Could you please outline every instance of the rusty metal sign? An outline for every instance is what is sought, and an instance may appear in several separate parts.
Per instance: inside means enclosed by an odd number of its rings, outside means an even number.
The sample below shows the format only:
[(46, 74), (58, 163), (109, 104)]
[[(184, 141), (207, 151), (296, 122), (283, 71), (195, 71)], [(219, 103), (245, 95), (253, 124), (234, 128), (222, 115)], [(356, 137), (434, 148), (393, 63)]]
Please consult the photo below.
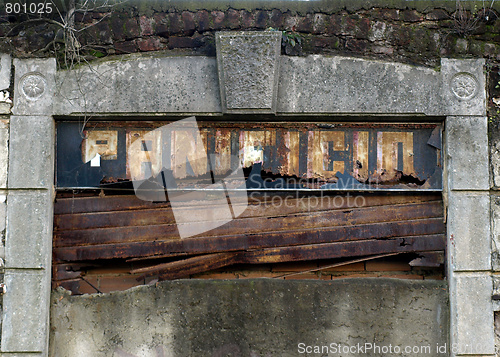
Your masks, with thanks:
[[(331, 190), (427, 190), (438, 191), (442, 189), (441, 125), (437, 124), (307, 123), (248, 123), (198, 122), (199, 131), (202, 142), (196, 142), (183, 131), (163, 131), (158, 128), (171, 122), (98, 122), (87, 124), (83, 131), (80, 122), (59, 122), (57, 126), (57, 170), (56, 183), (58, 188), (130, 188), (131, 177), (147, 180), (161, 172), (168, 173), (167, 180), (175, 180), (179, 189), (196, 187), (197, 183), (223, 177), (236, 166), (241, 165), (245, 169), (246, 189), (296, 190), (324, 189)], [(138, 139), (141, 145), (133, 145)]]

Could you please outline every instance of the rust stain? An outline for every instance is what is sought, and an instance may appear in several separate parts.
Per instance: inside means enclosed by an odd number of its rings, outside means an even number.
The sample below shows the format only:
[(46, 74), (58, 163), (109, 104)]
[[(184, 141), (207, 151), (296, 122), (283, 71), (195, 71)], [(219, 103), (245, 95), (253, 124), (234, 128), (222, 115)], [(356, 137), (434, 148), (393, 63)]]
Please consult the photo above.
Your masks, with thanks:
[(87, 163), (98, 154), (101, 156), (101, 160), (117, 160), (117, 152), (118, 132), (115, 130), (94, 130), (92, 131), (84, 131), (84, 135), (85, 139), (83, 139), (81, 148), (82, 150), (82, 162)]
[[(237, 155), (244, 168), (250, 168), (255, 164), (260, 163), (263, 171), (267, 174), (307, 180), (306, 187), (318, 188), (327, 183), (335, 184), (342, 180), (347, 181), (351, 178), (363, 184), (386, 185), (404, 187), (441, 188), (440, 182), (424, 186), (424, 182), (436, 173), (442, 162), (440, 147), (439, 124), (323, 123), (261, 123), (257, 125), (250, 123), (201, 123), (199, 132), (188, 130), (169, 131), (154, 130), (166, 122), (143, 122), (131, 123), (128, 127), (122, 123), (97, 123), (95, 129), (89, 132), (80, 149), (83, 160), (89, 160), (99, 153), (103, 160), (121, 160), (119, 164), (126, 168), (126, 175), (110, 174), (118, 181), (128, 179), (146, 179), (148, 175), (155, 175), (164, 167), (171, 170), (175, 179), (186, 179), (208, 175), (211, 169), (215, 175), (225, 175), (235, 163), (233, 155)], [(127, 155), (125, 159), (118, 157), (117, 141), (126, 139)], [(207, 155), (214, 161), (209, 165)]]
[(161, 133), (157, 131), (138, 131), (132, 130), (127, 132), (126, 140), (127, 154), (127, 177), (139, 180), (148, 179), (151, 175), (155, 175), (160, 172), (162, 168), (161, 155)]
[(369, 179), (368, 160), (368, 148), (369, 132), (365, 131), (355, 131), (353, 134), (353, 176), (361, 182), (365, 182)]

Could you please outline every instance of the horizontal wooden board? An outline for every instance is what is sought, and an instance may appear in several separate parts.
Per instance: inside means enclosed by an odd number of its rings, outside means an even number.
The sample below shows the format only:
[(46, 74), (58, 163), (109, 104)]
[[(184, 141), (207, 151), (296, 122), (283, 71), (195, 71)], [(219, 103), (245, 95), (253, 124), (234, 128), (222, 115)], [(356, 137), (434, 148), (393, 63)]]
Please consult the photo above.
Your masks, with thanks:
[(293, 245), (367, 239), (443, 233), (446, 229), (442, 218), (420, 219), (422, 220), (389, 222), (352, 226), (327, 227), (327, 228), (264, 233), (204, 238), (194, 238), (179, 240), (162, 241), (158, 240), (146, 240), (138, 242), (107, 244), (54, 248), (54, 260), (59, 261), (70, 261), (104, 259), (162, 255), (170, 253), (183, 253), (198, 254), (250, 249), (288, 245)]
[[(54, 209), (54, 215), (85, 213), (92, 213), (122, 211), (148, 209), (154, 209), (170, 207), (170, 202), (150, 202), (142, 200), (133, 195), (122, 195), (112, 196), (107, 196), (60, 198), (56, 198)], [(365, 203), (363, 206), (376, 206), (407, 203), (425, 202), (430, 201), (441, 200), (441, 194), (430, 193), (422, 194), (374, 194), (366, 193), (362, 195)], [(339, 209), (359, 206), (359, 201), (355, 201), (355, 197), (360, 195), (336, 193), (335, 196), (330, 196), (327, 191), (316, 195), (298, 196), (299, 200), (305, 197), (318, 197), (318, 204), (310, 208), (310, 210), (326, 210), (338, 208)], [(281, 195), (278, 192), (271, 195), (267, 194), (253, 194), (249, 196), (250, 209), (253, 211), (262, 209), (259, 204), (264, 204), (267, 202), (270, 207), (278, 212), (285, 214), (303, 211), (305, 207), (292, 205), (281, 207), (272, 204), (272, 200)], [(341, 203), (340, 198), (343, 197), (347, 197)], [(293, 197), (297, 197), (297, 193), (292, 193)], [(336, 201), (331, 197), (339, 197)], [(200, 198), (205, 194), (200, 193)]]
[(242, 262), (253, 264), (274, 263), (309, 260), (326, 259), (370, 255), (386, 253), (401, 252), (420, 251), (419, 252), (445, 249), (446, 239), (444, 234), (439, 235), (417, 236), (392, 239), (354, 241), (334, 243), (328, 243), (287, 247), (281, 247), (258, 250), (245, 253)]
[[(440, 201), (435, 202), (387, 206), (381, 207), (369, 207), (353, 209), (334, 210), (319, 212), (304, 212), (286, 216), (240, 217), (221, 226), (203, 234), (203, 238), (227, 236), (231, 235), (259, 233), (309, 229), (321, 227), (332, 227), (344, 225), (356, 225), (380, 222), (382, 214), (386, 222), (406, 220), (410, 221), (426, 218), (436, 218), (442, 216), (442, 205)], [(142, 215), (136, 220), (131, 213), (124, 221), (118, 218), (115, 222), (112, 214), (107, 218), (109, 223), (114, 222), (115, 227), (104, 228), (99, 226), (103, 223), (97, 221), (97, 227), (87, 227), (96, 224), (87, 220), (79, 221), (79, 227), (86, 226), (88, 229), (60, 231), (55, 231), (54, 242), (55, 247), (116, 243), (138, 241), (179, 239), (179, 235), (175, 224), (153, 224), (153, 222), (162, 219), (160, 215), (156, 216), (148, 210), (144, 211), (155, 218), (149, 219)], [(198, 229), (203, 227), (206, 222), (194, 222), (186, 225), (188, 229)], [(141, 224), (143, 219), (152, 224)], [(196, 210), (192, 210), (194, 215)]]
[[(172, 210), (168, 202), (156, 203), (142, 201), (133, 196), (59, 197), (55, 205), (53, 252), (54, 280), (77, 291), (92, 291), (90, 284), (95, 275), (87, 276), (85, 272), (89, 269), (99, 276), (113, 280), (113, 262), (124, 264), (126, 270), (115, 276), (129, 279), (115, 286), (127, 286), (131, 284), (130, 278), (142, 280), (136, 284), (144, 283), (146, 278), (165, 280), (182, 278), (235, 264), (243, 265), (289, 263), (305, 261), (320, 261), (412, 252), (424, 252), (443, 253), (446, 247), (443, 203), (440, 194), (372, 194), (354, 195), (342, 194), (331, 196), (298, 195), (291, 197), (286, 193), (271, 195), (252, 195), (247, 209), (235, 219), (209, 231), (189, 238), (180, 239)], [(199, 206), (195, 201), (185, 203), (181, 210), (195, 216)], [(213, 221), (201, 221), (188, 224), (187, 228), (196, 230)], [(105, 286), (114, 286), (112, 281)], [(287, 196), (287, 204), (282, 204)]]

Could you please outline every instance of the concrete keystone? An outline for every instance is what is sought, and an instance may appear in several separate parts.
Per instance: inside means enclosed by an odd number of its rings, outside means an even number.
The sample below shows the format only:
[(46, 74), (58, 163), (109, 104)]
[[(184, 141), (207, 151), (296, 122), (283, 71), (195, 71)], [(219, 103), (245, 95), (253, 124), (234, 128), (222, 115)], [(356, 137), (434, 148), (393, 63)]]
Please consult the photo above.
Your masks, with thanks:
[(278, 31), (269, 31), (257, 32), (244, 31), (240, 32), (221, 32), (216, 34), (217, 60), (223, 113), (276, 113), (276, 107), (282, 34)]

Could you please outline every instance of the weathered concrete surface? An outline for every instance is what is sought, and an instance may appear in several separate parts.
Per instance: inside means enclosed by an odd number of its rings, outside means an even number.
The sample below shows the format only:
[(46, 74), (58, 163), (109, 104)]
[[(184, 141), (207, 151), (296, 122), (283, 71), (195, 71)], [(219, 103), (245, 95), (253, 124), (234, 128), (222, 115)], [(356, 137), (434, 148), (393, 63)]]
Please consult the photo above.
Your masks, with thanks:
[[(491, 227), (492, 247), (491, 245), (492, 253), (492, 258), (491, 256), (492, 263), (492, 267), (493, 271), (500, 271), (500, 196), (497, 194), (491, 196)], [(500, 283), (499, 286), (497, 293), (500, 294)]]
[[(293, 57), (281, 56), (276, 111), (283, 114), (323, 113), (334, 114), (373, 114), (484, 115), (485, 101), (483, 62), (478, 60), (463, 60), (443, 61), (444, 70), (440, 72), (429, 68), (386, 62), (340, 57), (313, 55), (306, 57)], [(62, 115), (79, 114), (135, 113), (191, 115), (196, 114), (222, 114), (222, 108), (216, 59), (204, 57), (150, 57), (132, 56), (122, 61), (106, 61), (70, 71), (57, 72), (56, 94), (54, 101), (54, 114)], [(227, 106), (241, 112), (248, 109), (272, 112), (273, 89), (263, 90), (265, 81), (267, 88), (274, 80), (274, 76), (263, 77), (263, 72), (254, 68), (234, 65), (234, 76), (220, 81), (226, 86)], [(260, 52), (254, 51), (253, 59)], [(272, 66), (266, 62), (272, 70), (278, 67)], [(219, 65), (225, 65), (223, 59)]]
[(446, 153), (449, 189), (454, 190), (485, 190), (489, 189), (490, 182), (489, 177), (489, 162), (488, 157), (489, 151), (487, 138), (488, 138), (487, 117), (473, 117), (454, 116), (446, 118)]
[(48, 317), (49, 311), (48, 304), (43, 303), (49, 298), (50, 288), (50, 275), (41, 270), (11, 270), (7, 269), (4, 280), (7, 287), (7, 292), (3, 297), (3, 314), (4, 318), (2, 326), (1, 352), (22, 352), (46, 352), (48, 331)]
[(277, 91), (282, 35), (280, 31), (267, 31), (263, 32), (221, 32), (216, 34), (217, 54), (217, 60), (223, 112), (232, 113), (276, 113), (276, 107)]
[(10, 120), (10, 144), (8, 182), (9, 188), (44, 188), (48, 189), (53, 186), (54, 178), (54, 160), (55, 146), (54, 142), (55, 134), (55, 129), (54, 120), (48, 116), (12, 116)]
[(278, 112), (287, 113), (387, 113), (407, 113), (432, 115), (437, 114), (444, 115), (441, 99), (441, 93), (440, 72), (428, 68), (418, 67), (394, 63), (339, 57), (327, 57), (315, 55), (306, 57), (282, 57), (280, 80), (278, 98)]
[[(121, 356), (153, 357), (162, 356), (297, 356), (300, 342), (307, 346), (320, 346), (334, 344), (352, 345), (370, 343), (382, 346), (431, 346), (435, 352), (436, 344), (443, 345), (448, 342), (448, 294), (446, 281), (408, 281), (389, 279), (352, 279), (327, 282), (260, 279), (256, 280), (226, 281), (179, 280), (103, 295), (72, 296), (58, 291), (52, 293), (50, 355), (54, 357)], [(383, 356), (383, 353), (367, 353), (371, 356)], [(403, 352), (400, 356), (415, 356)], [(437, 356), (434, 351), (428, 356)]]
[(486, 271), (491, 269), (491, 264), (490, 216), (490, 197), (488, 193), (471, 193), (451, 192), (449, 195), (448, 229), (449, 239), (449, 244), (448, 248), (452, 257), (453, 258), (449, 261), (450, 267), (453, 271), (474, 271), (481, 270)]
[(15, 74), (14, 91), (14, 105), (11, 112), (16, 115), (50, 115), (52, 112), (52, 101), (55, 90), (55, 84), (56, 62), (55, 58), (50, 58), (46, 59), (14, 59)]
[(0, 90), (4, 90), (10, 88), (11, 66), (12, 63), (10, 55), (6, 54), (0, 54)]
[(484, 67), (485, 59), (451, 59), (443, 58), (441, 61), (441, 67), (443, 86), (444, 104), (446, 108), (444, 114), (451, 115), (486, 116), (486, 97), (485, 74)]
[(6, 254), (6, 268), (50, 268), (52, 244), (52, 201), (52, 191), (23, 191), (11, 190), (8, 195), (7, 217)]
[(491, 296), (492, 290), (492, 281), (491, 276), (480, 274), (460, 274), (452, 277), (450, 283), (450, 289), (453, 292), (450, 294), (451, 304), (457, 307), (452, 311), (451, 319), (453, 339), (456, 349), (452, 355), (494, 355), (495, 351), (494, 334), (494, 320)]
[(0, 188), (6, 188), (7, 184), (8, 160), (9, 131), (9, 119), (0, 119)]
[(0, 257), (1, 259), (5, 259), (5, 247), (4, 247), (6, 228), (6, 206), (7, 208), (6, 201), (6, 192), (0, 192)]
[(57, 91), (54, 100), (54, 114), (105, 113), (206, 113), (221, 112), (220, 96), (218, 84), (216, 62), (215, 58), (199, 57), (153, 57), (149, 56), (141, 58), (133, 57), (129, 60), (117, 61), (109, 61), (71, 71), (61, 71), (57, 73)]

